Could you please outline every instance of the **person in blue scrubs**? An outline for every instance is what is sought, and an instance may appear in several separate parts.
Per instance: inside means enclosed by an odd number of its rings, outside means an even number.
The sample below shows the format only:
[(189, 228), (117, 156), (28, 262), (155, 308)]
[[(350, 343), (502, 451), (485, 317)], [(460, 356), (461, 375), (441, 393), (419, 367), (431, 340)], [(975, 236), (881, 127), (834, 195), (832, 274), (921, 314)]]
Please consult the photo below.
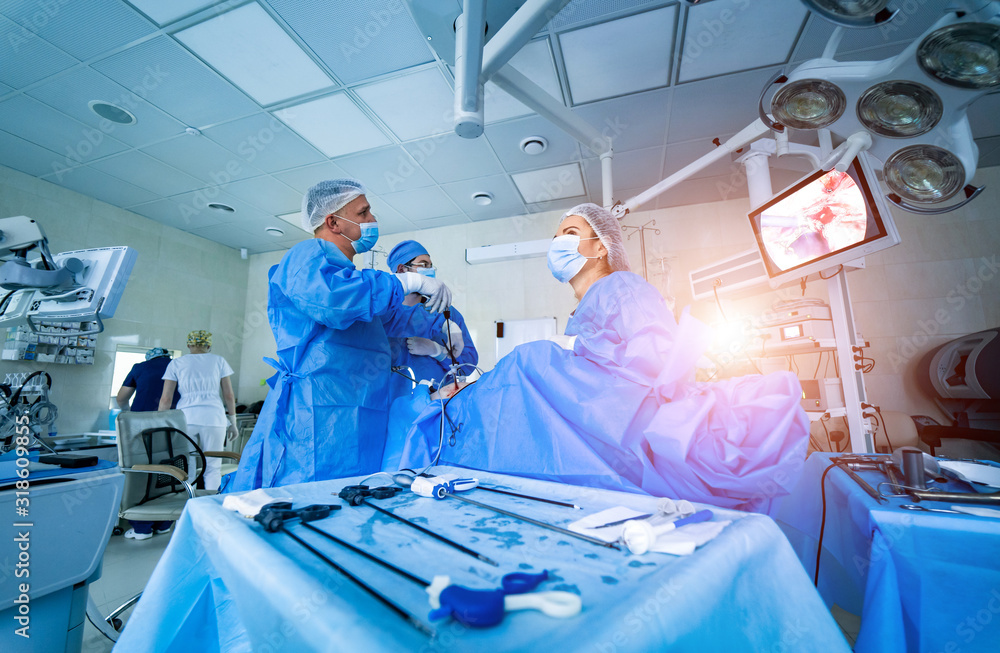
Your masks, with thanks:
[[(800, 406), (801, 388), (794, 374), (782, 372), (703, 383), (694, 381), (694, 365), (711, 340), (708, 328), (685, 312), (678, 323), (657, 289), (630, 271), (619, 223), (607, 210), (590, 203), (571, 208), (560, 224), (548, 254), (550, 270), (558, 281), (570, 284), (579, 303), (567, 324), (566, 333), (572, 340), (569, 350), (549, 341), (530, 342), (517, 347), (480, 378), (445, 401), (428, 402), (411, 427), (401, 448), (400, 468), (420, 469), (433, 462), (588, 486), (637, 492), (766, 512), (772, 498), (785, 494), (796, 482), (804, 462), (809, 430), (809, 420)], [(442, 411), (448, 417), (441, 431)]]
[[(302, 224), (315, 237), (293, 246), (269, 273), (268, 317), (277, 344), (277, 360), (264, 359), (279, 372), (269, 380), (270, 389), (251, 438), (244, 449), (236, 477), (226, 491), (238, 491), (365, 474), (379, 469), (385, 442), (390, 368), (389, 337), (439, 337), (445, 321), (440, 312), (449, 306), (452, 294), (442, 282), (416, 273), (393, 274), (354, 267), (353, 256), (371, 249), (378, 237), (378, 226), (361, 183), (352, 179), (324, 181), (309, 189), (303, 200)], [(429, 298), (425, 305), (405, 306), (402, 298), (414, 292)]]

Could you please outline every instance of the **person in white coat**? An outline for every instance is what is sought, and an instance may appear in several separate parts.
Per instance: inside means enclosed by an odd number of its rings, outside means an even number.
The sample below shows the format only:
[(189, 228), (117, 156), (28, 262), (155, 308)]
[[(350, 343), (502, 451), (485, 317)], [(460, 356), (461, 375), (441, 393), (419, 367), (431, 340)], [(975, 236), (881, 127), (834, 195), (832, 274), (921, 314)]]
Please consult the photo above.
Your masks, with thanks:
[[(195, 330), (188, 335), (187, 343), (190, 354), (171, 361), (164, 373), (164, 385), (158, 410), (169, 410), (175, 387), (181, 395), (176, 407), (184, 412), (187, 425), (187, 432), (204, 451), (221, 451), (228, 434), (232, 439), (236, 434), (235, 398), (230, 378), (234, 371), (222, 356), (210, 353), (212, 333), (202, 330)], [(221, 483), (221, 460), (217, 458), (207, 458), (204, 477), (205, 490), (218, 490)]]

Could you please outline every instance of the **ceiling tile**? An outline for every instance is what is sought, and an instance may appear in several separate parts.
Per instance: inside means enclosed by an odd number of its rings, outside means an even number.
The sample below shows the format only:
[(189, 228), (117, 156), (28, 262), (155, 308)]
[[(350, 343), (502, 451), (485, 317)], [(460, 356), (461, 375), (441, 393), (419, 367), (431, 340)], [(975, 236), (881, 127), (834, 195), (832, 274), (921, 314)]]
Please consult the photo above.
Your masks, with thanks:
[(93, 63), (92, 67), (186, 124), (197, 128), (259, 112), (257, 104), (167, 36), (160, 36)]
[[(943, 8), (933, 3), (921, 3), (915, 11), (903, 11), (893, 20), (876, 28), (866, 29), (846, 29), (834, 59), (841, 60), (849, 60), (844, 55), (851, 52), (884, 46), (889, 43), (911, 43), (943, 15)], [(820, 57), (836, 25), (813, 13), (809, 18), (805, 29), (799, 39), (791, 60), (797, 62)]]
[(190, 230), (192, 234), (237, 250), (244, 248), (253, 253), (260, 253), (280, 248), (263, 236), (255, 236), (236, 228), (229, 224), (204, 227)]
[(4, 131), (0, 131), (0, 164), (36, 176), (40, 176), (54, 172), (53, 163), (63, 158), (51, 151), (17, 137)]
[(662, 4), (662, 0), (615, 0), (611, 3), (607, 0), (572, 0), (550, 21), (550, 28), (556, 30), (562, 30), (573, 25), (595, 21), (611, 14), (623, 11), (639, 9), (649, 5)]
[[(255, 216), (240, 220), (235, 226), (244, 232), (256, 237), (272, 242), (281, 242), (291, 239), (304, 239), (311, 236), (300, 229), (293, 227), (273, 214), (267, 216)], [(277, 229), (283, 232), (280, 236), (266, 230)]]
[(266, 172), (276, 172), (305, 164), (326, 160), (323, 155), (271, 114), (263, 113), (232, 121), (204, 130), (204, 135), (236, 154), (245, 161)]
[(683, 82), (786, 62), (809, 11), (800, 0), (771, 0), (766, 3), (750, 3), (745, 0), (716, 0), (689, 7), (684, 35), (679, 80)]
[(302, 228), (301, 219), (301, 210), (277, 215), (276, 217), (292, 227), (291, 231), (286, 233), (294, 233), (296, 231), (304, 236), (311, 236), (310, 233)]
[(981, 97), (971, 104), (968, 109), (968, 115), (971, 128), (976, 138), (990, 137), (1000, 134), (1000, 97), (1000, 93), (993, 93)]
[[(727, 176), (688, 180), (666, 191), (654, 200), (657, 207), (662, 208), (721, 201), (748, 197), (748, 192), (746, 184), (733, 184), (731, 179)], [(652, 202), (644, 207), (648, 209), (652, 207)]]
[(171, 199), (166, 198), (140, 204), (129, 206), (128, 210), (168, 226), (183, 230), (189, 230), (193, 224), (186, 210), (181, 208), (181, 204)]
[(135, 150), (105, 158), (92, 164), (91, 167), (155, 193), (160, 196), (169, 196), (197, 189), (206, 184), (141, 152)]
[[(31, 96), (83, 123), (98, 128), (117, 139), (134, 147), (138, 147), (183, 133), (186, 126), (89, 67), (82, 67), (67, 75), (62, 75), (27, 92)], [(121, 125), (102, 119), (89, 108), (89, 101), (98, 100), (114, 104), (131, 112), (138, 119), (134, 125)]]
[[(643, 150), (637, 150), (615, 153), (612, 165), (612, 177), (615, 199), (628, 199), (619, 196), (618, 190), (624, 188), (649, 187), (660, 181), (664, 147), (657, 147)], [(584, 165), (588, 192), (593, 196), (600, 198), (602, 194), (602, 184), (601, 163), (598, 158), (592, 158), (584, 161)]]
[(325, 97), (273, 112), (276, 116), (329, 157), (339, 156), (390, 144), (390, 139), (343, 93), (336, 93)]
[(69, 169), (43, 177), (47, 181), (68, 188), (88, 197), (92, 197), (112, 205), (123, 207), (156, 199), (156, 194), (85, 166)]
[(60, 154), (58, 165), (66, 167), (89, 162), (97, 158), (126, 150), (127, 146), (96, 128), (88, 127), (29, 97), (17, 95), (0, 103), (0, 123), (5, 130)]
[(979, 149), (979, 162), (978, 164), (980, 168), (1000, 165), (1000, 137), (990, 137), (988, 138), (976, 139), (976, 143)]
[(250, 3), (217, 16), (174, 34), (177, 39), (232, 82), (264, 106), (332, 86), (333, 82), (272, 18), (258, 4)]
[(534, 204), (585, 195), (585, 189), (579, 163), (570, 163), (564, 165), (526, 172), (515, 173), (511, 176), (525, 203)]
[(757, 103), (761, 90), (777, 69), (773, 68), (752, 71), (678, 85), (673, 91), (667, 138), (668, 143), (684, 141), (705, 137), (715, 137), (723, 133), (734, 133), (744, 128), (757, 118), (758, 110)]
[(554, 211), (565, 211), (570, 209), (581, 203), (588, 201), (588, 197), (576, 197), (529, 204), (526, 205), (528, 212), (532, 214), (549, 212)]
[[(446, 184), (442, 188), (462, 211), (473, 220), (485, 220), (524, 214), (526, 211), (519, 192), (507, 175), (495, 175), (495, 176), (472, 179)], [(483, 192), (493, 194), (493, 202), (487, 206), (478, 206), (473, 199), (473, 194)]]
[[(170, 198), (181, 207), (181, 220), (185, 226), (180, 228), (190, 230), (222, 223), (237, 225), (246, 220), (274, 217), (261, 210), (248, 205), (230, 193), (221, 191), (217, 188), (208, 188), (174, 196)], [(232, 207), (235, 212), (226, 212), (208, 207), (212, 203), (219, 203)]]
[(440, 187), (430, 186), (430, 187), (385, 194), (378, 196), (383, 200), (403, 217), (414, 222), (454, 215), (461, 212)]
[(131, 4), (144, 13), (161, 26), (172, 22), (179, 18), (184, 17), (211, 5), (216, 4), (217, 0), (172, 0), (166, 3), (162, 0), (126, 0)]
[(378, 220), (380, 234), (385, 234), (400, 233), (415, 230), (416, 228), (415, 224), (403, 217), (394, 209), (379, 197), (374, 195), (366, 196), (372, 206), (372, 211)]
[[(528, 43), (510, 59), (508, 64), (562, 103), (563, 97), (553, 58), (549, 38), (543, 38)], [(486, 122), (494, 122), (520, 116), (533, 114), (534, 112), (491, 82), (487, 82), (484, 88), (484, 118)]]
[(350, 176), (359, 180), (372, 192), (380, 194), (412, 189), (433, 185), (433, 181), (402, 148), (394, 146), (345, 157), (339, 157), (335, 162)]
[(24, 2), (17, 0), (1, 0), (0, 12), (62, 50), (79, 59), (84, 60), (133, 41), (156, 31), (156, 27), (132, 8), (118, 0), (88, 0), (84, 2), (71, 2), (65, 1), (48, 4), (41, 2)]
[[(664, 178), (674, 173), (717, 148), (710, 138), (705, 138), (667, 145), (663, 176)], [(740, 169), (734, 166), (729, 155), (702, 170), (692, 174), (690, 178), (702, 178), (729, 175), (734, 170)], [(719, 134), (720, 143), (734, 135), (731, 133)]]
[[(63, 52), (16, 23), (0, 16), (0, 61), (4, 62), (0, 67), (0, 81), (16, 89), (24, 87), (77, 64), (77, 60)], [(33, 3), (25, 6), (35, 7)]]
[(626, 150), (643, 149), (664, 143), (672, 93), (671, 89), (662, 89), (604, 101), (573, 108), (573, 112), (583, 118), (604, 135), (612, 139), (613, 147), (616, 153)]
[(573, 103), (577, 104), (668, 85), (677, 7), (671, 6), (560, 34), (559, 38)]
[(429, 175), (439, 183), (444, 183), (492, 175), (504, 172), (487, 139), (483, 138), (468, 139), (452, 134), (443, 134), (437, 136), (405, 144), (403, 146)]
[(302, 194), (294, 190), (270, 176), (264, 176), (230, 183), (224, 189), (226, 193), (260, 210), (270, 214), (288, 213), (300, 207), (302, 198)]
[(411, 18), (404, 2), (330, 2), (326, 0), (269, 0), (269, 4), (312, 50), (346, 84), (434, 61), (430, 49)]
[(462, 214), (447, 216), (423, 220), (417, 224), (417, 229), (426, 229), (450, 226), (461, 224), (467, 224), (470, 222), (469, 218)]
[(354, 88), (355, 92), (396, 135), (402, 141), (453, 131), (454, 92), (437, 67), (432, 67), (410, 74), (392, 78), (369, 85)]
[(203, 136), (185, 134), (166, 141), (142, 148), (143, 152), (194, 177), (207, 184), (220, 185), (232, 181), (262, 175), (262, 171), (250, 165), (239, 156), (221, 147)]
[(11, 92), (13, 92), (14, 89), (4, 84), (0, 84), (0, 97), (1, 97)]
[[(507, 172), (538, 168), (580, 159), (580, 148), (577, 141), (548, 121), (538, 116), (485, 126), (485, 135), (504, 168)], [(541, 136), (547, 140), (548, 145), (545, 151), (537, 155), (527, 155), (520, 148), (521, 141), (530, 136)]]
[(342, 169), (330, 161), (318, 164), (306, 166), (277, 173), (272, 176), (304, 195), (310, 187), (321, 181), (344, 178), (350, 176)]

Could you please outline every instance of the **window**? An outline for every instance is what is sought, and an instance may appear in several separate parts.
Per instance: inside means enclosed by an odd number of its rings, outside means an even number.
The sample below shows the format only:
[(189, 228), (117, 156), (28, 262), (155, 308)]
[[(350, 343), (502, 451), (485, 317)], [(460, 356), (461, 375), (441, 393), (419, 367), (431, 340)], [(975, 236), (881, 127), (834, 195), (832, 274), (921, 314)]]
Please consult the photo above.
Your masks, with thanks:
[[(137, 363), (145, 361), (145, 354), (151, 347), (139, 347), (128, 345), (117, 345), (114, 358), (113, 373), (109, 402), (109, 408), (117, 409), (116, 395), (131, 369)], [(168, 350), (173, 358), (179, 357), (183, 353), (179, 350)]]

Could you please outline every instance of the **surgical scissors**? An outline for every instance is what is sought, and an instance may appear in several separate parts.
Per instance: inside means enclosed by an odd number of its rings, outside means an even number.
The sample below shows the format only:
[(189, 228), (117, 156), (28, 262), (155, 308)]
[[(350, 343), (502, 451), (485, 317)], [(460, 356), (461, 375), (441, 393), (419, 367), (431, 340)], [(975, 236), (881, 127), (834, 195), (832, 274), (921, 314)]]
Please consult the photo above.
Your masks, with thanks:
[(960, 511), (947, 509), (929, 508), (913, 504), (905, 504), (900, 506), (902, 509), (919, 511), (958, 514), (965, 514)]

